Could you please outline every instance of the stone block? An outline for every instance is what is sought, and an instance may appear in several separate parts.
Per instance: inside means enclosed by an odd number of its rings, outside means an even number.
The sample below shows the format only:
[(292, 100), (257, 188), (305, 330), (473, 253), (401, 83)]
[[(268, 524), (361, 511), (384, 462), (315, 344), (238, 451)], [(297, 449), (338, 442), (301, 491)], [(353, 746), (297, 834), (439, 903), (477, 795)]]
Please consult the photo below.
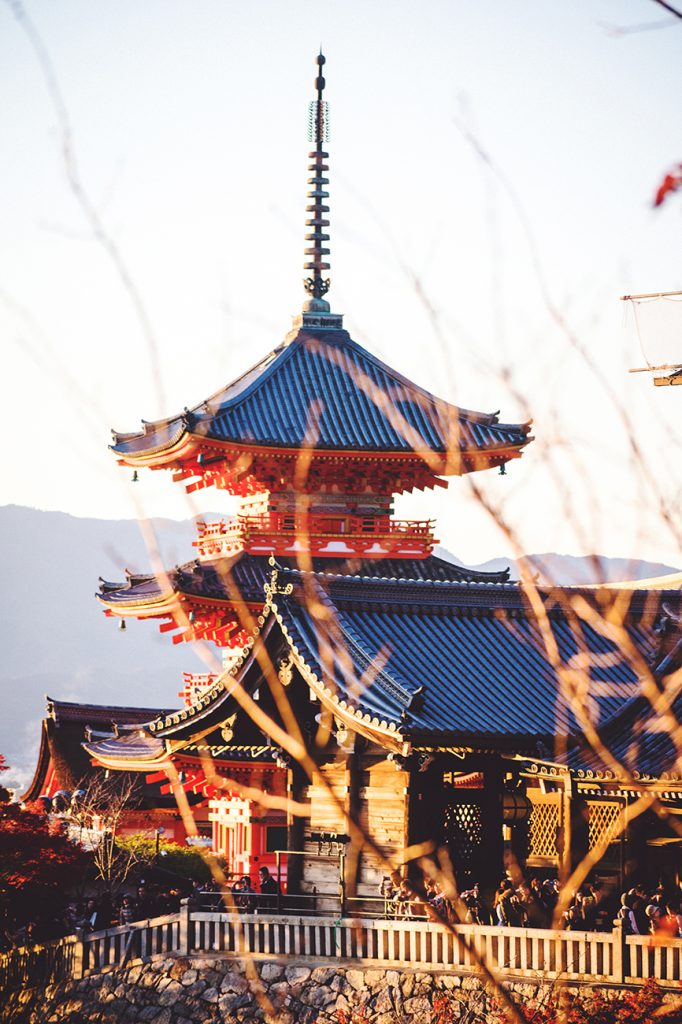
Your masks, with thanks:
[(408, 974), (403, 977), (401, 985), (402, 994), (405, 999), (409, 999), (412, 995), (415, 987), (415, 980), (414, 975)]
[(400, 987), (401, 977), (399, 972), (394, 970), (390, 970), (385, 973), (385, 980), (387, 985), (396, 988)]
[(179, 980), (184, 987), (188, 987), (196, 982), (198, 977), (198, 971), (189, 967), (188, 969), (184, 971), (184, 972)]
[[(262, 966), (260, 974), (263, 981), (267, 983), (271, 983), (279, 980), (282, 976), (284, 972), (284, 968), (277, 964), (267, 963)], [(313, 978), (315, 973), (313, 972)]]
[(293, 985), (301, 985), (311, 977), (312, 972), (310, 968), (300, 967), (287, 967), (285, 970), (285, 976), (288, 982)]
[(393, 993), (400, 992), (399, 987), (397, 991), (395, 986), (386, 986), (379, 990), (374, 1003), (374, 1008), (377, 1013), (387, 1013), (393, 1011), (395, 1003)]
[(185, 971), (189, 969), (190, 963), (186, 957), (179, 957), (173, 961), (172, 965), (169, 972), (171, 979), (180, 981)]
[(315, 984), (328, 986), (332, 980), (337, 974), (337, 973), (335, 968), (323, 968), (317, 967), (312, 972), (311, 979)]
[(265, 1020), (266, 1024), (294, 1024), (295, 1019), (292, 1013), (287, 1010), (282, 1010), (274, 1017), (265, 1015)]
[(162, 1007), (174, 1005), (180, 997), (184, 995), (186, 990), (182, 986), (179, 981), (168, 979), (168, 984), (157, 998), (157, 1004)]
[(208, 1003), (217, 1003), (219, 998), (219, 994), (218, 990), (214, 987), (209, 987), (204, 991), (200, 997), (202, 1000)]
[(364, 971), (364, 977), (365, 985), (372, 990), (385, 986), (386, 981), (385, 972), (377, 969), (369, 969)]
[(357, 991), (359, 991), (365, 987), (364, 972), (356, 969), (350, 969), (346, 971), (346, 981), (349, 986)]
[(167, 1007), (160, 1010), (156, 1016), (152, 1018), (153, 1024), (171, 1024), (172, 1020), (172, 1014), (170, 1009)]
[(308, 987), (303, 997), (308, 1004), (319, 1009), (336, 1000), (337, 996), (330, 988), (321, 985), (315, 986), (313, 985)]
[(433, 1017), (433, 1013), (430, 1001), (424, 996), (417, 996), (406, 1001), (404, 1005), (405, 1012), (408, 1016), (412, 1024), (432, 1024)]
[(249, 990), (249, 984), (246, 978), (240, 974), (236, 973), (228, 973), (221, 979), (220, 990), (223, 993), (234, 993), (243, 994)]
[(240, 1006), (242, 995), (238, 993), (227, 993), (229, 994), (220, 995), (218, 999), (218, 1009), (223, 1017), (240, 1008)]

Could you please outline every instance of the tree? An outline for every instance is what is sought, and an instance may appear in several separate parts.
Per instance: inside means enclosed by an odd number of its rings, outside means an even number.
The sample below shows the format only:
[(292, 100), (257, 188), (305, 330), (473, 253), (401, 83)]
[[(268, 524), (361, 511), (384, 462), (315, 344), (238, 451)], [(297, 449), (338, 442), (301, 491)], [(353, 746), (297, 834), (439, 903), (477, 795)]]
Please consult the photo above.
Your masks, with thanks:
[(61, 821), (51, 819), (36, 808), (22, 808), (19, 804), (7, 802), (0, 804), (0, 915), (5, 933), (29, 921), (46, 923), (55, 913), (59, 899), (81, 876), (90, 858), (84, 851), (65, 834)]
[(86, 788), (77, 790), (72, 799), (69, 815), (74, 827), (72, 831), (73, 836), (90, 847), (95, 879), (102, 882), (110, 895), (126, 882), (136, 864), (145, 859), (143, 850), (137, 843), (122, 843), (120, 834), (125, 812), (139, 805), (141, 798), (141, 784), (139, 778), (128, 774), (107, 778), (102, 772), (89, 781)]

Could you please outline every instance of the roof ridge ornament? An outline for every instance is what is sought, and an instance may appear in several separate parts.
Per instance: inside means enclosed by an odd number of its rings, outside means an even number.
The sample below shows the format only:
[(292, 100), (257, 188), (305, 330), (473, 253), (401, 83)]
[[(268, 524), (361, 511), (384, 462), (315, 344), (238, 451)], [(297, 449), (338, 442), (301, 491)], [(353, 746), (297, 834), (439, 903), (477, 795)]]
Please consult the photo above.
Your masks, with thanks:
[(330, 288), (330, 279), (322, 275), (331, 268), (327, 259), (331, 252), (326, 246), (329, 241), (329, 207), (326, 203), (330, 194), (325, 190), (330, 180), (325, 176), (329, 168), (327, 162), (329, 155), (324, 149), (324, 144), (328, 139), (328, 103), (322, 98), (326, 83), (322, 72), (326, 59), (321, 51), (315, 59), (318, 73), (315, 80), (316, 98), (309, 103), (309, 139), (315, 147), (309, 154), (308, 173), (309, 171), (306, 213), (306, 241), (304, 270), (310, 274), (304, 280), (304, 287), (310, 297), (303, 303), (303, 315), (294, 319), (294, 328), (342, 329), (342, 320), (340, 316), (331, 314), (329, 302), (324, 298)]

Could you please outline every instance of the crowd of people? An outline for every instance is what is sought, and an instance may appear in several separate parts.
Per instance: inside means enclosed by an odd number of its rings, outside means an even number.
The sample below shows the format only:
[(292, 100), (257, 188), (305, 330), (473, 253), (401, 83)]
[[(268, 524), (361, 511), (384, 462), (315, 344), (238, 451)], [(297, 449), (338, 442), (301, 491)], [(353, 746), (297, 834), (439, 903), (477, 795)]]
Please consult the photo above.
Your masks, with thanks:
[(621, 927), (626, 935), (666, 934), (672, 937), (682, 937), (682, 888), (659, 886), (652, 890), (638, 884), (620, 895), (603, 882), (597, 881), (585, 884), (571, 895), (557, 922), (557, 908), (560, 902), (560, 885), (556, 878), (542, 879), (535, 877), (516, 885), (507, 876), (500, 882), (490, 906), (484, 901), (478, 883), (460, 893), (457, 899), (450, 898), (434, 880), (426, 880), (422, 891), (418, 892), (395, 871), (391, 876), (384, 876), (378, 893), (384, 902), (384, 917), (422, 917), (454, 924), (459, 922), (510, 927), (541, 928), (559, 927), (573, 931), (609, 931), (614, 927)]
[(0, 922), (0, 951), (16, 947), (39, 944), (70, 934), (99, 932), (116, 926), (130, 926), (140, 921), (176, 913), (180, 910), (181, 900), (188, 897), (194, 909), (223, 910), (232, 906), (246, 913), (262, 910), (275, 910), (278, 904), (279, 885), (266, 866), (259, 870), (257, 889), (253, 886), (250, 876), (241, 876), (224, 890), (212, 880), (205, 883), (178, 879), (177, 885), (165, 886), (143, 879), (134, 887), (129, 887), (112, 897), (108, 893), (92, 894), (43, 908), (41, 913), (19, 925), (8, 921)]
[[(436, 921), (530, 928), (560, 927), (569, 931), (607, 931), (619, 926), (625, 935), (663, 935), (682, 938), (682, 886), (647, 888), (639, 883), (621, 894), (601, 881), (586, 883), (563, 902), (557, 878), (532, 878), (515, 885), (509, 877), (502, 879), (490, 903), (485, 900), (477, 883), (453, 899), (433, 880), (425, 879), (422, 887), (416, 887), (397, 872), (383, 878), (379, 889), (384, 917), (396, 918), (424, 918)], [(107, 893), (69, 901), (62, 910), (57, 909), (15, 928), (0, 928), (0, 948), (35, 944), (76, 932), (92, 933), (178, 912), (185, 896), (193, 908), (217, 911), (234, 908), (244, 913), (277, 910), (280, 905), (280, 887), (265, 865), (259, 869), (257, 889), (249, 875), (240, 876), (224, 889), (212, 881), (165, 887), (141, 880), (137, 886), (112, 898)]]

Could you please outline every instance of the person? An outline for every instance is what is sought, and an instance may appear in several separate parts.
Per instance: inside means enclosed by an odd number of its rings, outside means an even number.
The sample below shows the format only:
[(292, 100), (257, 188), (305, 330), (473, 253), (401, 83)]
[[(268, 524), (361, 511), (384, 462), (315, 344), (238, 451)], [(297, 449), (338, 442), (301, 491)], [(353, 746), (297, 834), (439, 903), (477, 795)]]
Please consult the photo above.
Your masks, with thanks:
[(481, 925), (484, 923), (484, 914), (483, 905), (480, 896), (480, 889), (478, 883), (475, 883), (471, 889), (463, 892), (461, 898), (466, 908), (465, 922)]
[(263, 909), (276, 909), (280, 891), (278, 883), (271, 875), (267, 866), (261, 866), (259, 870), (260, 896), (259, 903), (259, 907)]
[(105, 920), (96, 900), (93, 897), (87, 900), (84, 917), (83, 924), (84, 929), (89, 932), (93, 932), (103, 930), (107, 927), (109, 922)]
[(582, 906), (584, 921), (584, 930), (592, 932), (597, 930), (597, 904), (595, 896), (591, 894), (583, 898)]
[(660, 930), (662, 926), (664, 918), (663, 912), (657, 904), (652, 902), (645, 909), (645, 914), (648, 922), (648, 926), (647, 930), (650, 934), (654, 934)]
[(392, 877), (388, 875), (384, 875), (379, 887), (379, 895), (384, 901), (384, 917), (391, 917), (395, 912), (395, 902), (397, 894), (397, 887), (394, 883)]
[(396, 917), (410, 917), (412, 910), (412, 892), (408, 883), (406, 880), (402, 880), (395, 898)]
[(632, 907), (632, 898), (628, 893), (624, 893), (621, 897), (621, 904), (615, 923), (619, 922), (625, 935), (639, 935), (640, 933)]
[(154, 918), (156, 909), (155, 904), (151, 891), (150, 892), (144, 879), (138, 884), (137, 893), (137, 911), (140, 919)]
[(121, 925), (129, 926), (133, 922), (140, 919), (139, 911), (131, 895), (124, 895), (119, 913), (119, 921)]
[(250, 877), (245, 875), (240, 878), (232, 888), (232, 892), (236, 908), (247, 913), (252, 913), (255, 908), (256, 900), (256, 894), (251, 882)]

